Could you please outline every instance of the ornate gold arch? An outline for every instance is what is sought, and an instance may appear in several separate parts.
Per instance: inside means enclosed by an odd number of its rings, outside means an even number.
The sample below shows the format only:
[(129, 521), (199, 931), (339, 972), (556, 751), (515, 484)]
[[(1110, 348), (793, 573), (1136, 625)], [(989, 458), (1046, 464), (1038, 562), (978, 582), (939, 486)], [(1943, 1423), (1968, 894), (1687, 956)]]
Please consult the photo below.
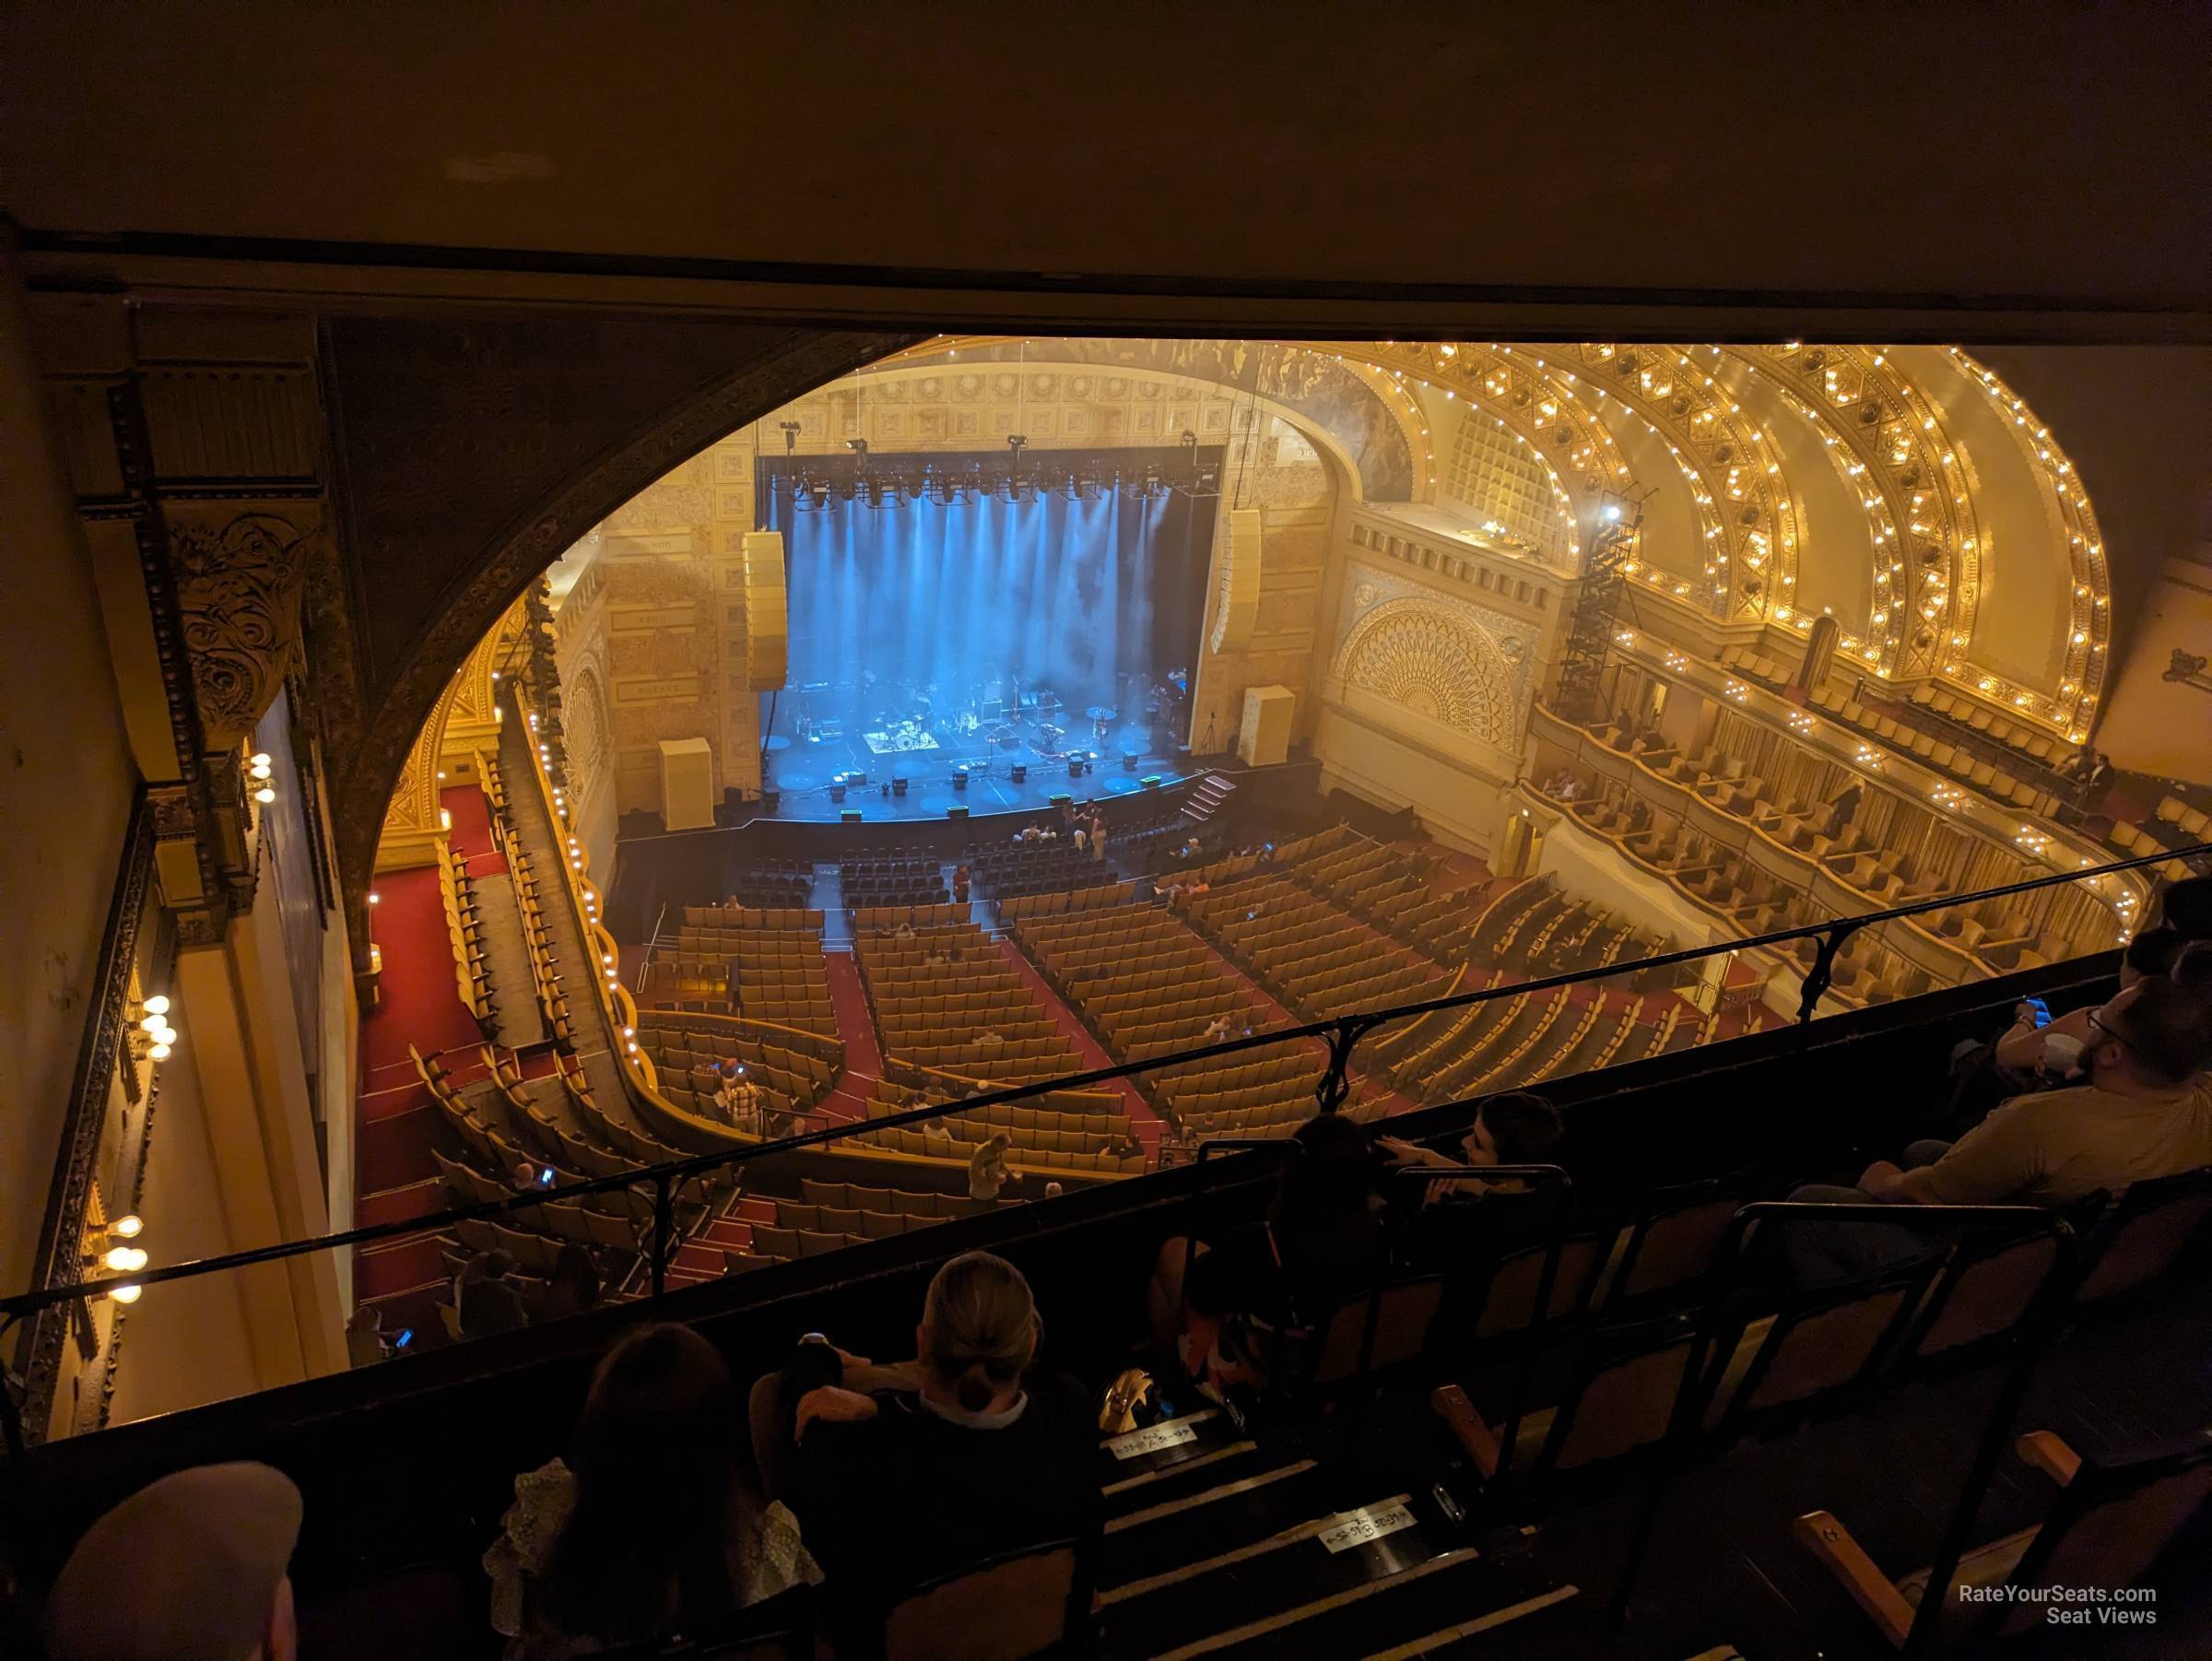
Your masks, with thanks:
[(1331, 676), (1347, 687), (1359, 689), (1498, 748), (1510, 749), (1515, 742), (1515, 697), (1511, 668), (1499, 646), (1476, 621), (1434, 600), (1410, 597), (1385, 601), (1365, 614), (1350, 628), (1331, 666)]

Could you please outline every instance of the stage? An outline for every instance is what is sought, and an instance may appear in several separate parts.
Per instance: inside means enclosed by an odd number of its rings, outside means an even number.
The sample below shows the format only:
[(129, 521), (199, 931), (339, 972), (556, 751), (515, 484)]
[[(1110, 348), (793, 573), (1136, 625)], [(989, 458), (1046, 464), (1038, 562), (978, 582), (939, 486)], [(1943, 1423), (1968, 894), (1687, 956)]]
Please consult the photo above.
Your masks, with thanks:
[(773, 810), (747, 803), (743, 810), (784, 820), (833, 822), (853, 808), (867, 821), (944, 819), (947, 807), (965, 805), (974, 817), (1049, 806), (1052, 795), (1066, 792), (1079, 803), (1135, 795), (1144, 777), (1179, 778), (1190, 770), (1174, 760), (1172, 734), (1185, 706), (1180, 680), (1147, 685), (1132, 677), (1121, 688), (1128, 710), (1099, 703), (1070, 708), (1049, 685), (1025, 684), (1009, 674), (950, 686), (942, 680), (859, 680), (803, 685), (782, 693), (764, 754), (763, 785), (779, 798)]

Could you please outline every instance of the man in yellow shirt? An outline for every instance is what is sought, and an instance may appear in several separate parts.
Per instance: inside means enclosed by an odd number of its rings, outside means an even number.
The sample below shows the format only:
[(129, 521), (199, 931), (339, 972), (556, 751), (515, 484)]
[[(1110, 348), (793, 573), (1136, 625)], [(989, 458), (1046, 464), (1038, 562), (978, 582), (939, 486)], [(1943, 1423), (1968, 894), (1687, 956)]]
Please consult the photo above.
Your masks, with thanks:
[[(2080, 1059), (2087, 1081), (2081, 1086), (2013, 1098), (1954, 1143), (1924, 1140), (1907, 1148), (1901, 1165), (1884, 1160), (1869, 1165), (1854, 1189), (1810, 1184), (1791, 1193), (1793, 1202), (1967, 1205), (2010, 1203), (2062, 1207), (2100, 1191), (2116, 1195), (2136, 1182), (2182, 1173), (2212, 1162), (2212, 1004), (2171, 980), (2150, 979), (2127, 987), (2086, 1018), (2088, 1041)], [(1784, 1231), (1788, 1255), (1803, 1283), (1831, 1284), (1911, 1257), (1933, 1245), (1936, 1238), (1905, 1225), (1841, 1221), (1793, 1224)]]

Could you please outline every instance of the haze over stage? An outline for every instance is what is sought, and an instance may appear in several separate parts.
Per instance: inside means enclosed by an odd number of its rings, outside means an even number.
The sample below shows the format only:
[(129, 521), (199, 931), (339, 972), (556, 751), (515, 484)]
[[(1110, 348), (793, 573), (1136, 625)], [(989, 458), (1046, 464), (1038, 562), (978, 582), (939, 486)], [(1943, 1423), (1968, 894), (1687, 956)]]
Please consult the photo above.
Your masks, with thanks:
[[(1134, 789), (1139, 773), (1164, 770), (1187, 725), (1188, 668), (1197, 646), (1216, 498), (1152, 483), (1087, 454), (1044, 451), (1023, 459), (1024, 487), (1018, 493), (958, 484), (980, 476), (981, 457), (931, 457), (934, 477), (953, 488), (885, 489), (861, 467), (841, 469), (839, 489), (809, 489), (820, 460), (763, 462), (759, 493), (767, 526), (785, 534), (790, 599), (790, 681), (767, 712), (767, 786), (780, 793), (779, 818), (833, 818), (848, 805), (877, 817), (941, 817), (945, 807), (967, 800), (977, 813), (1043, 801), (1055, 789), (1081, 797)], [(833, 801), (832, 787), (855, 772), (869, 781)], [(898, 775), (910, 781), (904, 796), (883, 797), (879, 786)], [(1069, 759), (1095, 760), (1092, 775), (1071, 781)], [(964, 792), (953, 790), (954, 771), (965, 762), (971, 775)]]

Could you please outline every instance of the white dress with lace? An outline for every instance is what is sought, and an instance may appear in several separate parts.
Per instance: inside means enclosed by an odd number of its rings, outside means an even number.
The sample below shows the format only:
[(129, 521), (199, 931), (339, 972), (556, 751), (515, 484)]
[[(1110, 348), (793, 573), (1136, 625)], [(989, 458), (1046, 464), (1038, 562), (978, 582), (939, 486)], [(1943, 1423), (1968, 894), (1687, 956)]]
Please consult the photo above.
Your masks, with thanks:
[[(555, 1544), (575, 1502), (575, 1478), (559, 1458), (515, 1478), (515, 1501), (502, 1519), (502, 1533), (483, 1556), (483, 1566), (491, 1580), (491, 1623), (509, 1641), (505, 1652), (510, 1658), (546, 1655), (542, 1632), (535, 1643), (526, 1643), (528, 1590), (533, 1580), (546, 1570)], [(795, 1516), (779, 1501), (767, 1506), (738, 1547), (734, 1568), (738, 1603), (747, 1608), (798, 1584), (820, 1584), (823, 1573), (805, 1547)], [(567, 1654), (588, 1654), (598, 1646), (583, 1639), (570, 1644)]]

